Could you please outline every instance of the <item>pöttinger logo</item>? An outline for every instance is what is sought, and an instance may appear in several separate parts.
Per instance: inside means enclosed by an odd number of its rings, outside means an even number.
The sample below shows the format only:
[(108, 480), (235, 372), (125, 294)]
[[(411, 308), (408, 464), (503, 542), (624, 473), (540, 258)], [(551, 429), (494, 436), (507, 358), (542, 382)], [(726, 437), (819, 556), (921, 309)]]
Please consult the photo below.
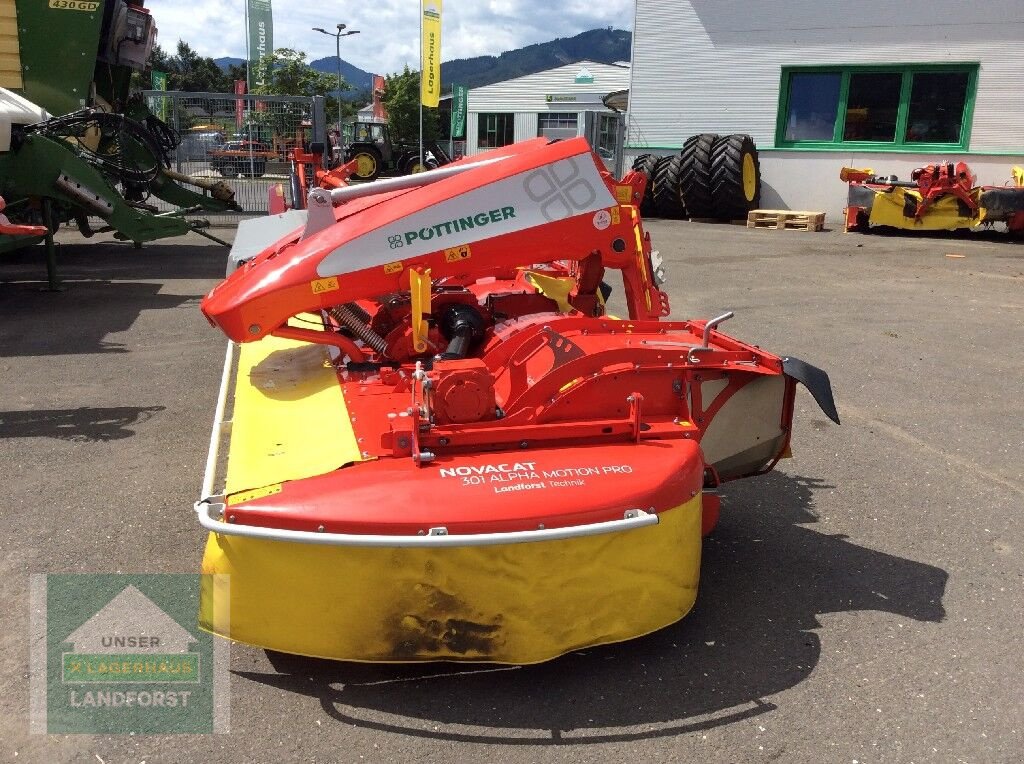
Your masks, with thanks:
[(597, 191), (583, 176), (574, 156), (537, 169), (527, 175), (524, 180), (524, 189), (529, 198), (540, 205), (541, 213), (546, 220), (554, 222), (588, 210), (597, 198)]
[(227, 577), (169, 574), (133, 575), (83, 574), (33, 576), (32, 592), (31, 731), (55, 733), (174, 733), (227, 732), (229, 723), (228, 643), (198, 629), (199, 586), (211, 586), (218, 601), (215, 611), (227, 613)]

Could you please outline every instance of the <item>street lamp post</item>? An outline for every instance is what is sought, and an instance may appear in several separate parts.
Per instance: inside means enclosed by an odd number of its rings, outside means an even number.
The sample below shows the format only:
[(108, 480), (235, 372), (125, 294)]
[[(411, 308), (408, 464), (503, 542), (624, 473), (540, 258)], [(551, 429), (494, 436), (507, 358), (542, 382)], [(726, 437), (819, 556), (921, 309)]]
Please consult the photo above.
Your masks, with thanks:
[(338, 89), (337, 93), (338, 103), (338, 119), (337, 128), (339, 136), (339, 144), (341, 139), (342, 129), (341, 123), (342, 119), (341, 93), (342, 75), (340, 52), (340, 41), (341, 37), (359, 34), (360, 30), (350, 30), (346, 31), (347, 25), (343, 23), (336, 24), (337, 33), (332, 33), (322, 28), (313, 28), (313, 30), (322, 33), (326, 35), (335, 37), (336, 41), (336, 54)]

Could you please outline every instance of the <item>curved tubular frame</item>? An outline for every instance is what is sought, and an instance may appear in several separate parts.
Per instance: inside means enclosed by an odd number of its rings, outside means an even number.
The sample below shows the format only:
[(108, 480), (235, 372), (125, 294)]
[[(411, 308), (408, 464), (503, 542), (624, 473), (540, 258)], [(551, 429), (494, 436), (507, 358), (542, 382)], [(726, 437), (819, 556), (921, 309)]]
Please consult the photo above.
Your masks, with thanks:
[(278, 337), (306, 342), (330, 345), (339, 348), (355, 362), (362, 362), (366, 360), (364, 353), (351, 339), (343, 335), (330, 331), (319, 331), (286, 325), (273, 331), (272, 335)]
[(657, 524), (659, 520), (655, 513), (637, 509), (625, 510), (622, 519), (570, 527), (494, 533), (448, 535), (446, 528), (432, 528), (424, 535), (398, 535), (346, 534), (289, 530), (230, 523), (219, 518), (226, 509), (224, 504), (207, 499), (196, 502), (194, 506), (200, 525), (211, 533), (264, 540), (335, 546), (382, 547), (416, 547), (425, 548), (483, 546), (559, 540), (619, 532)]

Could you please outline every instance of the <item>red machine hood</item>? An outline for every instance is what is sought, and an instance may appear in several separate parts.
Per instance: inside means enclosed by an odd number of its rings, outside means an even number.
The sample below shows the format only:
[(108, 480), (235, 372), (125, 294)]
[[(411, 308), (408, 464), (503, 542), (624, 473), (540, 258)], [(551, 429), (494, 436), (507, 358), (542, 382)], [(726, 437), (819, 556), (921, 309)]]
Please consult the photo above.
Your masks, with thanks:
[[(305, 237), (301, 229), (271, 245), (212, 290), (201, 303), (204, 314), (234, 341), (252, 341), (271, 333), (296, 314), (408, 288), (408, 267), (430, 268), (435, 278), (465, 270), (446, 251), (484, 240), (513, 235), (542, 225), (586, 217), (616, 204), (607, 173), (583, 137), (552, 143), (540, 138), (461, 160), (450, 166), (469, 165), (473, 168), (420, 187), (349, 200), (333, 208), (336, 223)], [(559, 238), (557, 226), (545, 231), (547, 237)]]

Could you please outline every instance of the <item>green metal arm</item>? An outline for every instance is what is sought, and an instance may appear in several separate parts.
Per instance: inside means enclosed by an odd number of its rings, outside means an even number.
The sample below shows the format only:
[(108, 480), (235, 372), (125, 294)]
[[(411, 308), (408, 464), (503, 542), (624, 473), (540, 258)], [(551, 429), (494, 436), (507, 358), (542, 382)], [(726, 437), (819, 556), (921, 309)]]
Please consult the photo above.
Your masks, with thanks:
[(115, 231), (134, 241), (141, 242), (185, 234), (191, 230), (189, 223), (183, 219), (157, 217), (150, 213), (130, 206), (94, 167), (79, 157), (68, 143), (38, 135), (28, 135), (16, 150), (0, 156), (0, 174), (3, 196), (13, 200), (25, 197), (49, 198), (53, 200), (58, 216), (65, 220), (72, 219), (77, 211), (103, 218)]

